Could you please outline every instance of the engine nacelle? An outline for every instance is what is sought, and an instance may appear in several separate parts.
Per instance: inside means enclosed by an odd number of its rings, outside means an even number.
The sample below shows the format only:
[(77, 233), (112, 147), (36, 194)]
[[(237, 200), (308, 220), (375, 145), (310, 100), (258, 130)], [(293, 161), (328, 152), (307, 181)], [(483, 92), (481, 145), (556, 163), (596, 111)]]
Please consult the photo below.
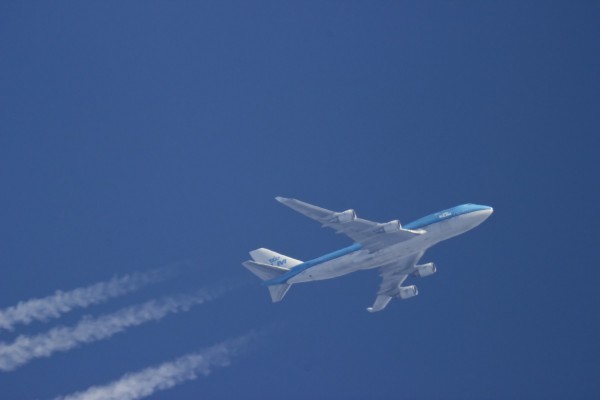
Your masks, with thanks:
[(404, 287), (400, 286), (399, 285), (398, 290), (399, 290), (398, 297), (404, 300), (415, 296), (418, 295), (418, 290), (416, 286), (414, 285)]
[(414, 275), (422, 278), (433, 274), (437, 271), (435, 264), (432, 262), (427, 264), (419, 265), (415, 266), (415, 270)]
[(379, 228), (378, 228), (377, 232), (386, 233), (391, 233), (399, 231), (401, 229), (401, 225), (399, 220), (394, 220), (386, 223), (380, 224)]
[(333, 214), (332, 222), (347, 223), (355, 220), (357, 216), (356, 215), (355, 211), (351, 209), (345, 211)]

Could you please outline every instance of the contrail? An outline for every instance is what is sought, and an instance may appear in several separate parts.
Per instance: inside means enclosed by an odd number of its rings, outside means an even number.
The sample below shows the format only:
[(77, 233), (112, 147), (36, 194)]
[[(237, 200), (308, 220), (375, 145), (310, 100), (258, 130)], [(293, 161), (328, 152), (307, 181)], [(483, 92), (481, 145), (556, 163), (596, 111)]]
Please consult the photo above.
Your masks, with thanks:
[(0, 329), (13, 330), (15, 325), (22, 324), (26, 325), (34, 321), (46, 321), (60, 316), (76, 308), (85, 308), (92, 305), (101, 303), (113, 298), (133, 292), (145, 286), (165, 280), (169, 275), (169, 271), (165, 268), (136, 273), (113, 278), (107, 281), (97, 283), (69, 291), (57, 291), (52, 295), (42, 298), (38, 298), (20, 302), (16, 305), (0, 310)]
[(136, 372), (123, 375), (120, 379), (103, 386), (93, 386), (84, 391), (56, 398), (55, 400), (134, 400), (149, 396), (160, 390), (165, 390), (187, 381), (197, 379), (199, 375), (208, 376), (215, 367), (224, 367), (230, 365), (230, 359), (244, 349), (250, 341), (257, 335), (251, 333), (232, 340), (225, 341), (195, 353), (190, 353), (171, 361)]
[(30, 336), (24, 335), (18, 336), (13, 343), (0, 342), (0, 370), (5, 371), (13, 370), (35, 358), (48, 357), (56, 352), (66, 351), (84, 344), (106, 339), (131, 327), (151, 321), (159, 320), (170, 314), (188, 311), (191, 307), (213, 299), (224, 292), (224, 288), (217, 291), (202, 290), (191, 294), (185, 294), (161, 298), (125, 308), (96, 318), (84, 317), (74, 326), (60, 326), (38, 335)]

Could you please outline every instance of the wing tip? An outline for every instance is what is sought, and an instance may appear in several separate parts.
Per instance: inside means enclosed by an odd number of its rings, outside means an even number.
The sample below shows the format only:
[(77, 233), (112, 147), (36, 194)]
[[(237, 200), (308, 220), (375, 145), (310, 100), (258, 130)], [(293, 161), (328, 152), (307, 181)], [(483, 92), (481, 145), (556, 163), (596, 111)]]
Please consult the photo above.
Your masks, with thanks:
[(380, 294), (377, 297), (373, 306), (367, 308), (367, 310), (371, 313), (378, 312), (386, 308), (389, 302), (391, 301), (392, 297), (386, 295)]

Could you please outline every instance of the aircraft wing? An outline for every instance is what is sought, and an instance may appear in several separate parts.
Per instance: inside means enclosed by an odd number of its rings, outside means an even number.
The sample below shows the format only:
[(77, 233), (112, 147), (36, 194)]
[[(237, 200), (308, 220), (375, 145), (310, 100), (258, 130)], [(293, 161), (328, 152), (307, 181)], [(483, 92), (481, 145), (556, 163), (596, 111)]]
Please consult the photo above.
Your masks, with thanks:
[(387, 223), (379, 223), (359, 218), (357, 218), (354, 210), (348, 210), (341, 212), (336, 212), (322, 208), (294, 199), (280, 197), (276, 197), (276, 200), (304, 215), (321, 223), (323, 227), (329, 227), (334, 229), (338, 233), (343, 233), (370, 251), (375, 251), (393, 244), (407, 240), (425, 232), (418, 231), (403, 229), (398, 221), (391, 221)]
[(376, 312), (384, 309), (393, 297), (398, 297), (400, 293), (400, 287), (409, 274), (413, 272), (415, 266), (424, 253), (423, 251), (403, 258), (383, 266), (379, 267), (380, 275), (382, 279), (376, 299), (372, 307), (366, 308), (370, 312)]

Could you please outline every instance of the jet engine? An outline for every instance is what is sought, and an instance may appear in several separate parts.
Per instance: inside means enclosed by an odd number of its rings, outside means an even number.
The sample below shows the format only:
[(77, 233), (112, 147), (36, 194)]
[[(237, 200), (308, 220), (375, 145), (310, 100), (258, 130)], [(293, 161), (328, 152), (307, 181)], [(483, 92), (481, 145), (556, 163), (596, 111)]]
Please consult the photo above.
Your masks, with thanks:
[(397, 297), (398, 297), (404, 300), (415, 296), (418, 295), (418, 290), (416, 286), (414, 285), (404, 287), (400, 286), (398, 288), (399, 292)]
[(386, 223), (380, 224), (378, 231), (377, 229), (378, 232), (387, 233), (391, 233), (399, 231), (401, 229), (401, 225), (399, 220), (394, 220)]
[(345, 211), (333, 214), (332, 222), (345, 223), (353, 221), (356, 219), (356, 214), (354, 210), (350, 209)]
[(437, 271), (435, 264), (433, 262), (421, 265), (416, 265), (414, 275), (422, 278), (433, 274)]

